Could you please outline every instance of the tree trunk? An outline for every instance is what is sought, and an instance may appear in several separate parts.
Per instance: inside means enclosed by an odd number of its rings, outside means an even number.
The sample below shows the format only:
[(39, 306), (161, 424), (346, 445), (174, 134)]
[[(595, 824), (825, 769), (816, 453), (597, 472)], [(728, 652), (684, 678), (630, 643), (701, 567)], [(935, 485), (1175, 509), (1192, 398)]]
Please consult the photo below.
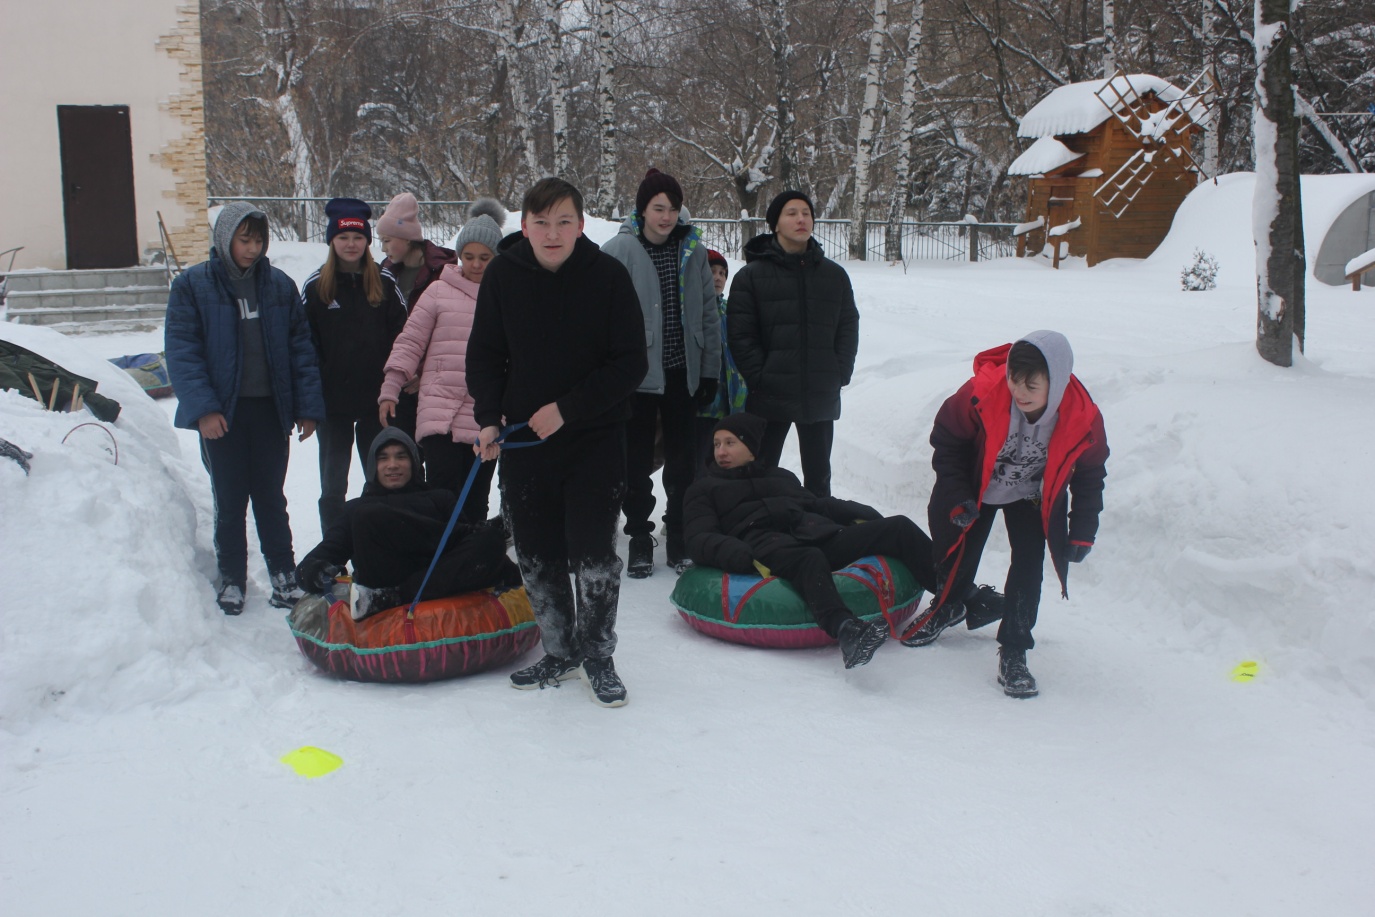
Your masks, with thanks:
[(563, 0), (546, 0), (545, 18), (550, 40), (551, 71), (550, 80), (553, 150), (553, 174), (566, 179), (570, 170), (568, 99), (569, 91), (567, 65), (565, 60), (563, 39), (565, 32), (562, 21)]
[(796, 116), (794, 111), (792, 66), (795, 54), (791, 39), (787, 0), (772, 0), (770, 27), (775, 76), (775, 116), (778, 127), (778, 167), (777, 174), (782, 190), (792, 189), (797, 179)]
[(849, 255), (852, 259), (865, 260), (867, 255), (867, 229), (866, 224), (874, 135), (878, 112), (879, 88), (884, 67), (884, 48), (887, 36), (888, 0), (873, 0), (872, 21), (869, 35), (868, 56), (865, 72), (863, 105), (858, 130), (854, 168), (855, 183), (851, 220)]
[(1279, 366), (1293, 365), (1292, 347), (1296, 336), (1302, 351), (1304, 334), (1304, 283), (1306, 270), (1299, 179), (1298, 134), (1291, 66), (1290, 0), (1255, 0), (1256, 101), (1253, 118), (1256, 170), (1253, 223), (1257, 256), (1258, 318), (1256, 348), (1263, 358)]
[(918, 64), (924, 20), (924, 0), (913, 0), (911, 21), (908, 32), (902, 89), (900, 123), (898, 141), (898, 155), (890, 198), (885, 233), (885, 260), (892, 262), (903, 260), (901, 244), (902, 223), (906, 213), (910, 192), (912, 157), (915, 140), (915, 106), (918, 77)]
[(1115, 75), (1118, 69), (1117, 48), (1117, 40), (1115, 30), (1115, 13), (1114, 0), (1102, 0), (1103, 40), (1102, 72), (1104, 79), (1109, 79)]
[(597, 90), (600, 143), (598, 166), (598, 186), (592, 209), (593, 214), (605, 218), (612, 216), (616, 203), (617, 189), (616, 184), (618, 148), (616, 113), (617, 94), (614, 43), (617, 24), (617, 8), (615, 0), (593, 0), (593, 10), (597, 31), (596, 57), (598, 72)]
[(541, 175), (536, 145), (530, 121), (531, 109), (520, 70), (516, 64), (518, 36), (518, 28), (516, 20), (515, 0), (500, 0), (498, 8), (501, 19), (497, 49), (497, 66), (504, 69), (513, 105), (512, 114), (524, 152), (525, 179), (527, 184), (535, 182)]
[(1202, 35), (1204, 46), (1204, 65), (1210, 73), (1209, 80), (1210, 90), (1203, 99), (1209, 106), (1209, 115), (1203, 127), (1203, 158), (1202, 169), (1206, 176), (1214, 179), (1218, 176), (1219, 160), (1219, 130), (1221, 115), (1217, 80), (1216, 57), (1216, 29), (1217, 15), (1213, 0), (1203, 0)]

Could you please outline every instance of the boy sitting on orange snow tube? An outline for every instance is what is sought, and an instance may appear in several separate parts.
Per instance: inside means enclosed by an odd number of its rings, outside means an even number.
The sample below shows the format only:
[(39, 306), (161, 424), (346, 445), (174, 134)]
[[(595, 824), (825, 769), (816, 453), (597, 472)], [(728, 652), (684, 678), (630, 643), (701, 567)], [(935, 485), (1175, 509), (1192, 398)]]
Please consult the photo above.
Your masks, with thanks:
[[(353, 562), (356, 598), (351, 612), (355, 620), (414, 600), (457, 501), (452, 491), (426, 486), (417, 444), (397, 427), (386, 427), (376, 436), (369, 449), (365, 485), (361, 496), (347, 502), (341, 516), (324, 535), (323, 540), (298, 564), (298, 577), (303, 588), (319, 594), (328, 594), (346, 563)], [(520, 586), (519, 568), (506, 556), (504, 535), (499, 524), (469, 525), (458, 523), (420, 598), (424, 601), (495, 586)]]

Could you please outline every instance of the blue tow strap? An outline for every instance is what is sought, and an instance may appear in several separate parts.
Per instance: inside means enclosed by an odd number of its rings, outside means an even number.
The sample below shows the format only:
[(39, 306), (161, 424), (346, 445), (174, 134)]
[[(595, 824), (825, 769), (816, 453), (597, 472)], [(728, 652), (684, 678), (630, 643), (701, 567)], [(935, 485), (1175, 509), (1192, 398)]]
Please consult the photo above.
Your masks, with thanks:
[[(413, 615), (414, 611), (439, 559), (442, 555), (480, 468), (483, 462), (480, 460), (473, 463), (425, 576), (416, 595), (408, 609), (408, 616)], [(494, 442), (503, 443), (509, 435), (527, 426), (524, 421), (504, 428)], [(534, 440), (507, 444), (504, 448), (509, 449), (541, 445), (545, 440)]]

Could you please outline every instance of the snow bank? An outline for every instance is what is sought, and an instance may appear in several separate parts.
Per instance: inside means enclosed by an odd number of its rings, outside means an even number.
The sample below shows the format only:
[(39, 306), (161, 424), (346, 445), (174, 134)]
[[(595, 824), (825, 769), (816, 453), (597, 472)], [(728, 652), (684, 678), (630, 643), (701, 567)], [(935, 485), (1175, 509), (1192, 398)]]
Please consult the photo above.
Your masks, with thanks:
[(195, 501), (186, 482), (189, 470), (166, 414), (127, 374), (92, 353), (90, 339), (68, 338), (47, 329), (0, 323), (0, 336), (45, 356), (73, 372), (97, 380), (99, 392), (120, 402), (123, 411), (110, 428), (119, 447), (116, 466), (109, 438), (98, 427), (73, 428), (96, 419), (88, 413), (46, 412), (37, 402), (12, 391), (0, 391), (0, 435), (34, 455), (29, 476), (16, 463), (0, 460), (0, 555), (7, 570), (0, 583), (4, 599), (0, 623), (0, 729), (21, 733), (36, 719), (62, 709), (107, 713), (185, 694), (187, 670), (206, 666), (205, 649), (220, 625), (206, 611), (214, 607), (203, 550), (198, 550)]
[[(1256, 252), (1250, 218), (1254, 199), (1255, 173), (1243, 172), (1220, 176), (1216, 182), (1204, 182), (1192, 191), (1177, 211), (1168, 236), (1145, 262), (1152, 272), (1172, 268), (1176, 272), (1190, 262), (1194, 249), (1200, 249), (1215, 256), (1219, 260), (1218, 286), (1248, 287), (1254, 291), (1256, 280)], [(1356, 199), (1375, 190), (1375, 176), (1364, 175), (1301, 176), (1304, 236), (1310, 277), (1324, 238), (1338, 216)], [(1309, 284), (1310, 295), (1322, 285)]]

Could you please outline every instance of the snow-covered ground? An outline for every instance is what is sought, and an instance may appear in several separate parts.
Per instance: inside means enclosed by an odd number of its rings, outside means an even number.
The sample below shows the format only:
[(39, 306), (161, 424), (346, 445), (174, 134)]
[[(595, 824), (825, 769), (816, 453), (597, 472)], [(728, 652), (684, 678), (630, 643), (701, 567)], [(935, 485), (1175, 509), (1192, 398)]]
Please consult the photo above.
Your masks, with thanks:
[[(123, 403), (116, 467), (94, 427), (59, 442), (81, 417), (46, 413), (16, 393), (0, 392), (0, 435), (35, 453), (32, 474), (0, 460), (0, 895), (6, 914), (430, 914), (435, 913), (698, 914), (1369, 915), (1375, 805), (1375, 492), (1360, 480), (1375, 441), (1375, 292), (1308, 285), (1308, 354), (1287, 371), (1254, 354), (1255, 300), (1244, 193), (1223, 183), (1151, 260), (1053, 271), (1038, 262), (850, 264), (862, 316), (861, 357), (837, 433), (835, 490), (923, 521), (932, 475), (927, 437), (936, 408), (967, 376), (975, 352), (1041, 327), (1065, 331), (1078, 353), (1076, 370), (1103, 409), (1112, 452), (1100, 539), (1062, 602), (1048, 585), (1030, 663), (1042, 696), (1017, 703), (996, 688), (994, 629), (952, 632), (925, 650), (886, 645), (868, 667), (845, 673), (835, 650), (768, 652), (716, 642), (691, 631), (668, 606), (672, 572), (623, 583), (617, 661), (632, 698), (624, 710), (597, 709), (576, 681), (556, 691), (512, 692), (503, 671), (418, 687), (349, 684), (318, 673), (297, 651), (255, 557), (246, 614), (225, 619), (212, 603), (209, 487), (191, 434), (169, 428), (172, 403), (148, 401), (105, 357), (160, 349), (159, 335), (71, 336), (5, 324), (0, 333), (90, 377)], [(298, 557), (318, 538), (316, 447), (294, 444), (288, 486)], [(344, 767), (316, 781), (298, 777), (278, 759), (303, 744), (340, 754)], [(1222, 262), (1217, 291), (1182, 293), (1178, 273), (1200, 243)], [(319, 263), (324, 248), (273, 243), (273, 261), (301, 280)], [(1001, 584), (1007, 548), (995, 533), (980, 580)], [(1260, 663), (1251, 683), (1230, 678), (1242, 660)]]

